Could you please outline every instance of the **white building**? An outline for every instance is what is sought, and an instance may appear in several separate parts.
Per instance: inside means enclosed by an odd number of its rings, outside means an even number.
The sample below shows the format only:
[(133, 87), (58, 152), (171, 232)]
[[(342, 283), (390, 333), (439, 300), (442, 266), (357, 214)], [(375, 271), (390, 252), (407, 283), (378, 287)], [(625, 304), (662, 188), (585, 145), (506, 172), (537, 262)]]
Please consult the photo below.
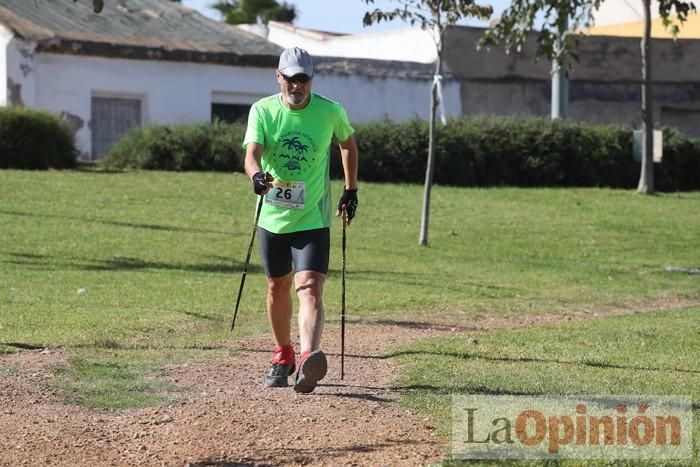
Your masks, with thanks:
[(271, 68), (275, 67), (280, 48), (264, 40), (210, 20), (173, 2), (156, 0), (132, 0), (128, 2), (105, 2), (104, 11), (98, 15), (93, 13), (91, 2), (74, 2), (70, 0), (0, 0), (0, 82), (6, 83), (6, 92), (0, 92), (0, 106), (22, 105), (55, 113), (68, 122), (74, 131), (84, 160), (95, 160), (131, 128), (151, 123), (186, 123), (210, 120), (214, 116), (247, 111), (250, 104), (260, 97), (270, 94)]
[(435, 43), (429, 32), (418, 27), (403, 27), (384, 31), (355, 34), (342, 34), (301, 28), (289, 23), (271, 21), (266, 25), (261, 24), (251, 25), (239, 25), (238, 28), (261, 36), (272, 42), (285, 48), (295, 46), (302, 47), (314, 55), (352, 58), (429, 63), (435, 62), (437, 56)]

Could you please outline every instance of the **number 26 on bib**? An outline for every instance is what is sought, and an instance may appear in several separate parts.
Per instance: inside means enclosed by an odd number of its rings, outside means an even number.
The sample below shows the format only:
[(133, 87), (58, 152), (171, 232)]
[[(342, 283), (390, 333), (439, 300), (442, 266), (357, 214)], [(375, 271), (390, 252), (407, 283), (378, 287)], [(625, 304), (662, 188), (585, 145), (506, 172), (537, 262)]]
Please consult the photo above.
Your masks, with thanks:
[(270, 189), (266, 195), (266, 202), (278, 206), (296, 209), (304, 209), (304, 182), (294, 181), (290, 182), (282, 181), (277, 181)]

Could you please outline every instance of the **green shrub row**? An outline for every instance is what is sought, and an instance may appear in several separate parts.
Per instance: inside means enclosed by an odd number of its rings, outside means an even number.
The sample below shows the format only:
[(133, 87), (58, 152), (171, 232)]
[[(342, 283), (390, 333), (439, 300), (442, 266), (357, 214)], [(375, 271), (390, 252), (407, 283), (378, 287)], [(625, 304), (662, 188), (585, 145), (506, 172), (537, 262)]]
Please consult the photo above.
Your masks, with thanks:
[[(449, 120), (447, 126), (437, 126), (436, 162), (434, 181), (440, 184), (463, 186), (591, 186), (623, 188), (636, 188), (640, 175), (640, 163), (633, 160), (632, 153), (633, 136), (630, 130), (610, 125), (592, 126), (584, 123), (531, 117), (472, 117)], [(370, 181), (391, 181), (420, 183), (424, 182), (428, 145), (428, 123), (419, 119), (400, 124), (388, 121), (356, 126), (361, 178)], [(662, 163), (655, 165), (655, 188), (661, 191), (692, 190), (700, 189), (700, 140), (688, 140), (672, 129), (665, 129), (664, 134), (664, 152)], [(333, 177), (342, 177), (342, 170), (336, 148), (331, 169)]]
[[(473, 117), (451, 120), (437, 128), (435, 183), (462, 186), (593, 186), (623, 188), (635, 188), (639, 180), (640, 164), (632, 159), (632, 131), (616, 126), (592, 126), (584, 123), (528, 117)], [(241, 171), (244, 155), (241, 145), (245, 131), (245, 125), (216, 122), (211, 124), (179, 126), (153, 126), (132, 132), (111, 150), (102, 163), (108, 167), (171, 170), (208, 170)], [(355, 125), (360, 157), (360, 178), (367, 181), (420, 183), (424, 181), (428, 140), (428, 127), (426, 122), (417, 119), (402, 123), (387, 121)], [(655, 165), (655, 188), (661, 191), (700, 190), (700, 141), (684, 138), (674, 130), (668, 129), (664, 131), (664, 162)], [(331, 175), (335, 178), (343, 177), (337, 145), (332, 145)]]
[(77, 154), (74, 137), (68, 128), (54, 115), (48, 112), (19, 107), (0, 108), (0, 168), (43, 170), (51, 168), (58, 169), (72, 168), (76, 166)]
[(244, 153), (241, 147), (245, 131), (244, 124), (228, 124), (218, 121), (187, 125), (154, 125), (131, 131), (104, 156), (101, 162), (102, 166), (109, 169), (139, 169), (185, 171), (241, 171)]

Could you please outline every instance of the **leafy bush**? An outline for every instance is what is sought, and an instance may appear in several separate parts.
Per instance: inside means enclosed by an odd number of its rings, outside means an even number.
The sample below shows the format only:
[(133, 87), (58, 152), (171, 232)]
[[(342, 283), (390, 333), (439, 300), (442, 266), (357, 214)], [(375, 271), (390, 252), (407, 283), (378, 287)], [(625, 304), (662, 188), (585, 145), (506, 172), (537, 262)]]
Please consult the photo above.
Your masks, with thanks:
[[(434, 181), (440, 184), (459, 186), (599, 186), (630, 189), (637, 186), (641, 165), (632, 158), (632, 131), (618, 126), (609, 125), (593, 126), (578, 122), (529, 117), (471, 117), (449, 120), (447, 126), (437, 126), (436, 163)], [(241, 171), (244, 157), (242, 143), (246, 125), (215, 122), (195, 125), (173, 126), (151, 126), (131, 132), (108, 153), (102, 163), (105, 167), (175, 170)], [(383, 121), (355, 125), (360, 158), (359, 169), (362, 181), (423, 183), (425, 175), (428, 141), (428, 126), (426, 121), (416, 119), (401, 123)], [(663, 163), (655, 165), (655, 188), (662, 191), (700, 189), (700, 140), (685, 139), (674, 130), (665, 130)], [(331, 146), (331, 177), (341, 178), (343, 174), (337, 143)]]
[[(640, 164), (634, 161), (632, 155), (632, 131), (613, 125), (593, 126), (579, 122), (531, 117), (471, 117), (449, 120), (447, 126), (437, 125), (435, 183), (459, 186), (600, 186), (629, 189), (637, 186), (640, 174)], [(356, 125), (356, 136), (360, 153), (360, 172), (362, 180), (420, 183), (424, 181), (427, 160), (428, 128), (427, 122), (418, 119), (400, 124), (388, 121)], [(666, 191), (700, 189), (700, 141), (683, 138), (672, 129), (664, 132), (664, 156), (661, 164), (655, 164), (655, 185), (657, 190)], [(339, 178), (343, 175), (337, 148), (333, 147), (332, 176)]]
[(684, 138), (674, 129), (666, 128), (664, 132), (663, 160), (661, 164), (655, 164), (655, 185), (658, 190), (667, 191), (698, 190), (700, 186), (700, 139), (693, 140)]
[(0, 168), (43, 170), (51, 168), (60, 169), (76, 167), (77, 153), (74, 138), (68, 128), (54, 115), (48, 112), (19, 107), (0, 108)]
[(216, 121), (212, 123), (204, 123), (188, 125), (155, 125), (133, 130), (112, 147), (101, 161), (101, 166), (113, 169), (141, 169), (187, 171), (241, 171), (244, 155), (241, 145), (245, 131), (244, 124), (229, 124)]

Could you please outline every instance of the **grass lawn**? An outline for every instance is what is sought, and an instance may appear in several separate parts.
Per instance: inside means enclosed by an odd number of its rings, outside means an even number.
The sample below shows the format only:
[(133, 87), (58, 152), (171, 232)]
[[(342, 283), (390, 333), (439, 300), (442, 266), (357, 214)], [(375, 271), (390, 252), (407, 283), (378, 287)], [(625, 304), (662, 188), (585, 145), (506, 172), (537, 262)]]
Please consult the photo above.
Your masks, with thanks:
[(700, 442), (700, 306), (690, 309), (648, 313), (580, 322), (487, 332), (469, 340), (465, 335), (430, 339), (393, 352), (403, 371), (397, 387), (407, 392), (404, 403), (430, 417), (442, 436), (450, 437), (451, 429), (452, 394), (517, 395), (628, 395), (691, 396), (694, 409), (694, 449), (696, 466)]
[[(241, 174), (137, 172), (124, 173), (0, 171), (0, 353), (31, 347), (64, 346), (75, 356), (73, 379), (84, 380), (109, 368), (114, 378), (134, 379), (134, 374), (150, 375), (166, 362), (190, 360), (231, 353), (228, 343), (237, 337), (265, 331), (265, 286), (256, 249), (252, 261), (234, 335), (228, 329), (251, 232), (255, 203), (248, 180)], [(527, 316), (623, 307), (672, 298), (700, 299), (700, 276), (667, 271), (667, 267), (694, 268), (700, 267), (700, 193), (666, 194), (647, 198), (628, 191), (589, 189), (474, 189), (434, 187), (429, 248), (417, 247), (422, 186), (362, 184), (358, 216), (348, 232), (348, 313), (351, 320), (427, 320), (468, 325), (474, 319), (485, 316)], [(336, 322), (340, 299), (340, 230), (338, 221), (333, 224), (331, 270), (325, 298), (328, 320)], [(335, 182), (334, 199), (342, 187)]]

